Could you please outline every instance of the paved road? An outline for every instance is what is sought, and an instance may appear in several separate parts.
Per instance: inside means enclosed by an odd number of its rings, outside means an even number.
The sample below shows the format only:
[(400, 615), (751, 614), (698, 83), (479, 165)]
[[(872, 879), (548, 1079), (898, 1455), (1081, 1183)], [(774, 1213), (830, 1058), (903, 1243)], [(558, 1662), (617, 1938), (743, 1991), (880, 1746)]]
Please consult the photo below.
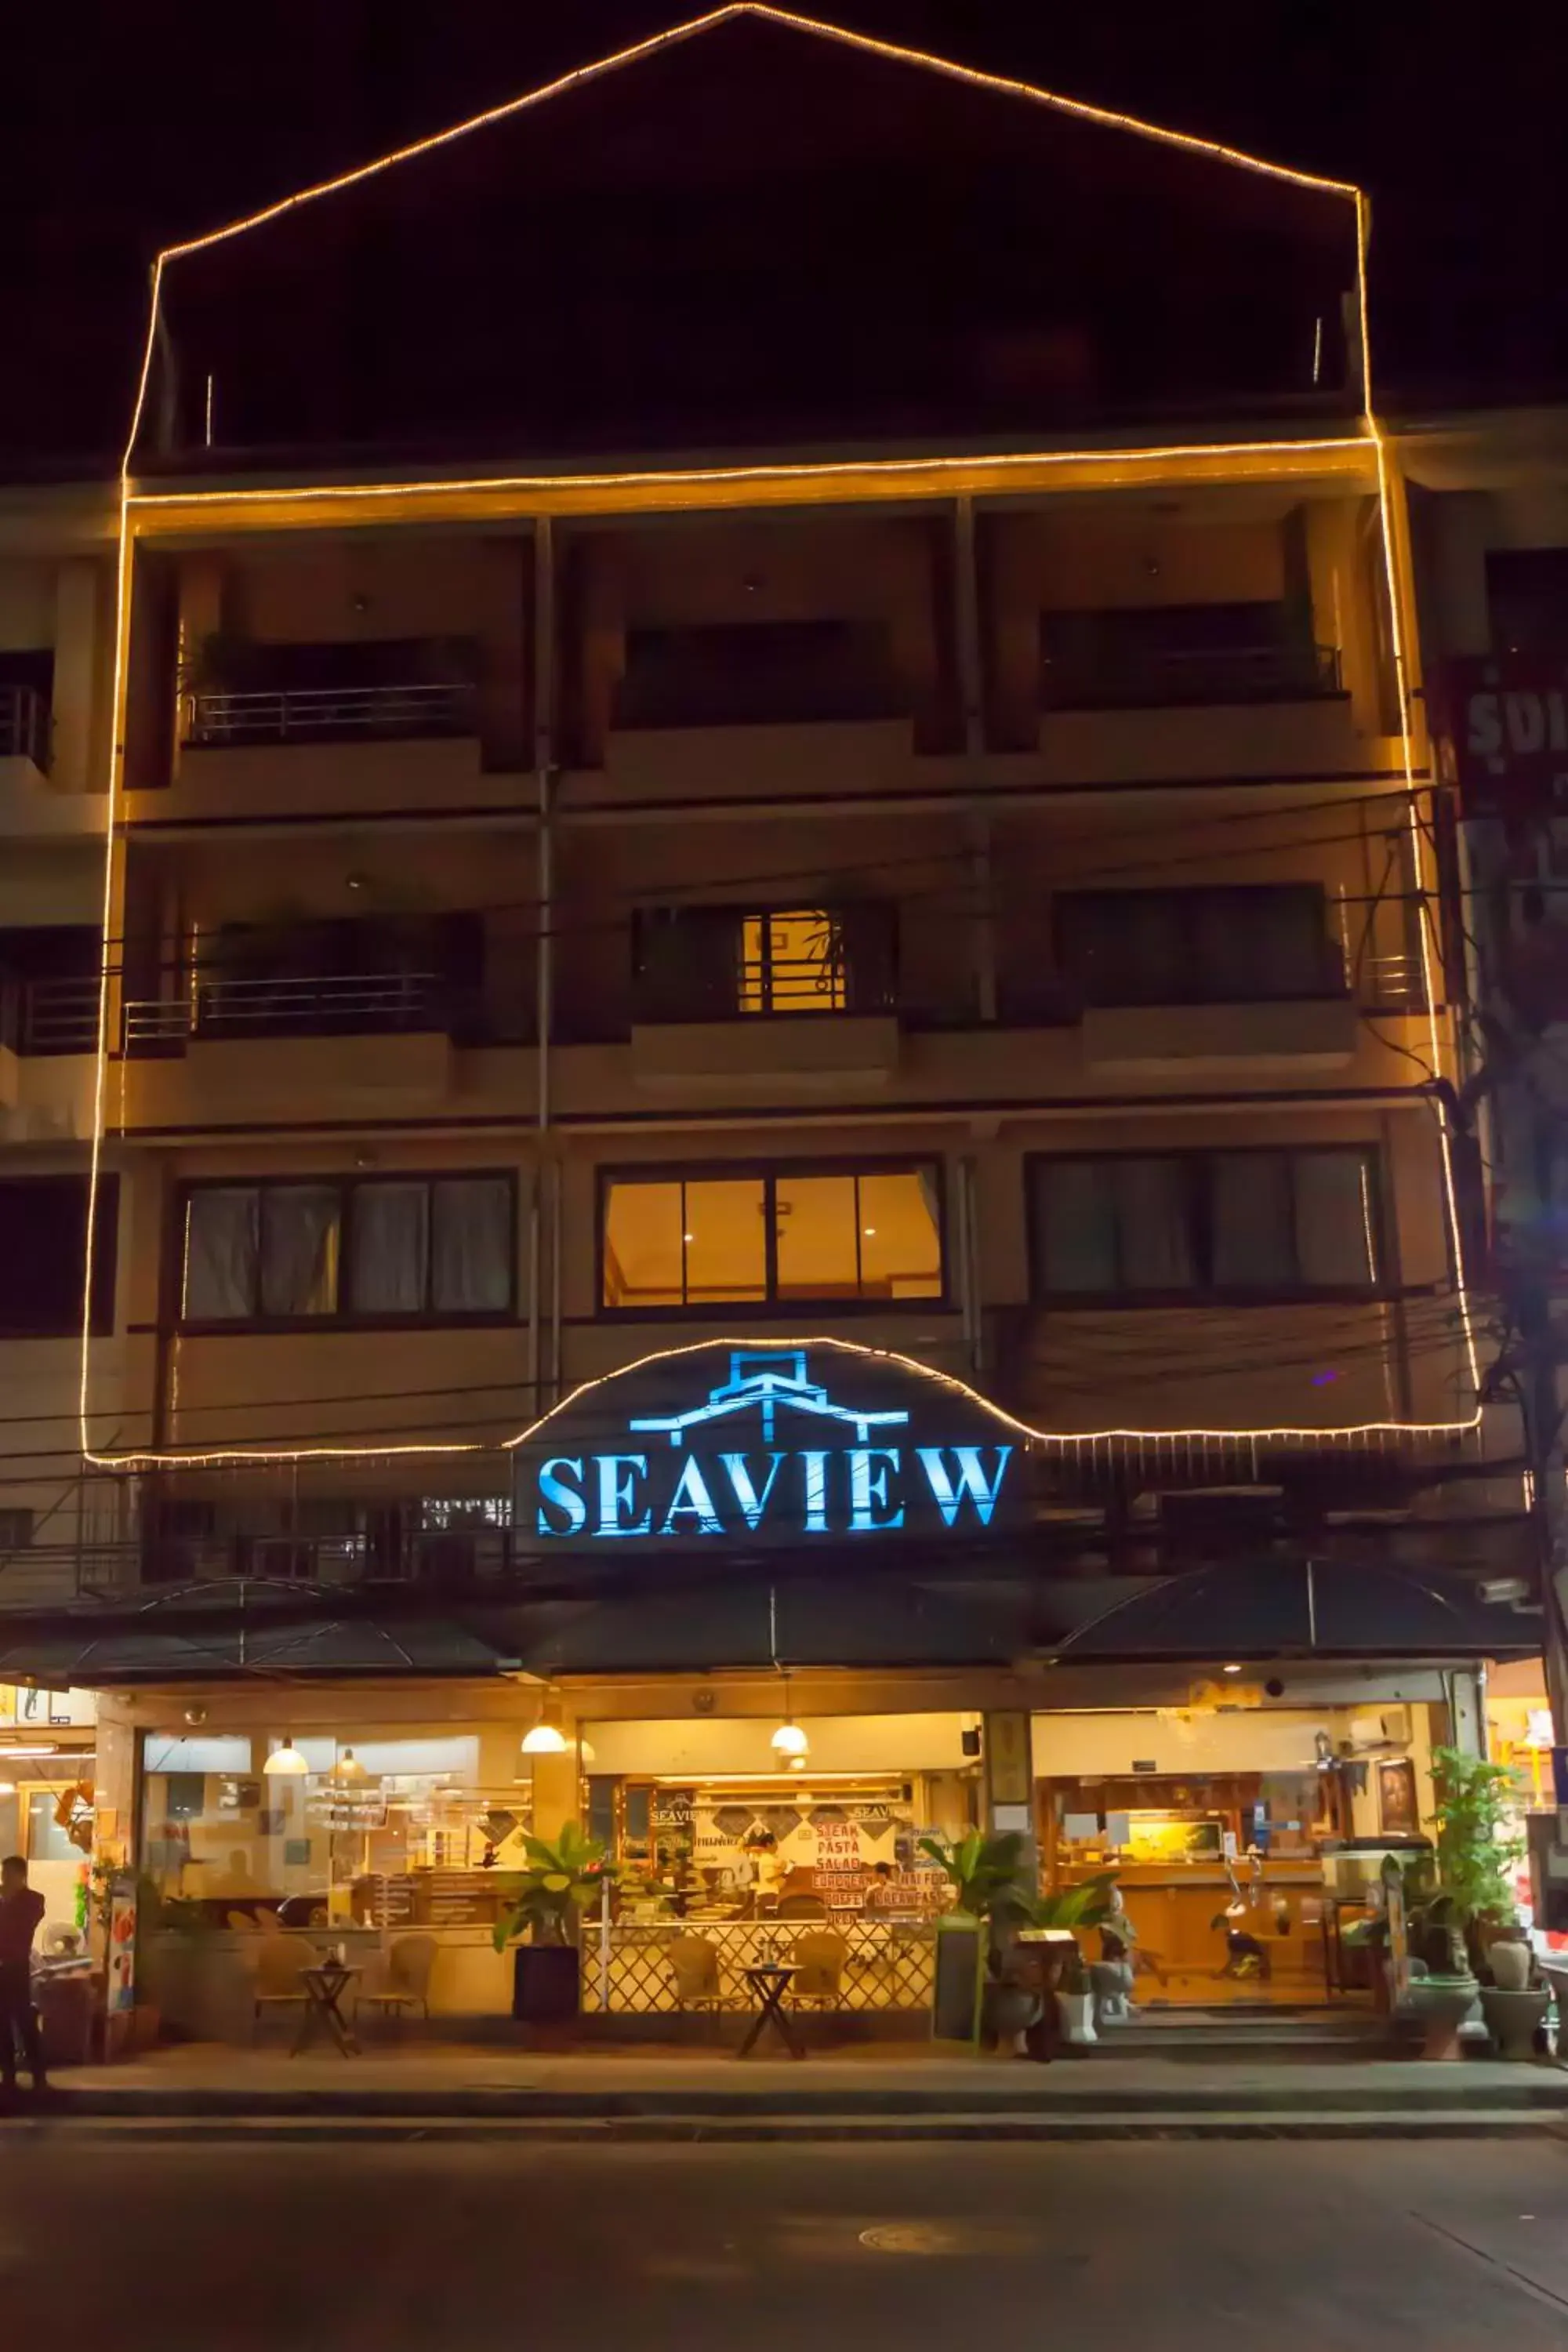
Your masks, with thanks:
[(1089, 2146), (682, 2147), (146, 2144), (73, 2130), (0, 2149), (0, 2310), (6, 2342), (38, 2347), (84, 2326), (127, 2352), (448, 2352), (453, 2346), (635, 2346), (644, 2352), (875, 2352), (934, 2341), (1123, 2342), (1158, 2352), (1357, 2352), (1410, 2340), (1441, 2352), (1561, 2352), (1568, 2336), (1568, 2143), (1099, 2143)]

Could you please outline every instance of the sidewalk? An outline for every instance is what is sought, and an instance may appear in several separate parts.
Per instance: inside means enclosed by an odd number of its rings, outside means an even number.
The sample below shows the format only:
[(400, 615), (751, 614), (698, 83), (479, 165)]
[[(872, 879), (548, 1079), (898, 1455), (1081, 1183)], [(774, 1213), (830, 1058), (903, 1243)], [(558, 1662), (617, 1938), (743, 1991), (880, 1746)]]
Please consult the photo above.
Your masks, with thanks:
[(1009, 2058), (954, 2056), (922, 2044), (891, 2055), (883, 2048), (824, 2051), (802, 2062), (666, 2052), (572, 2054), (409, 2044), (351, 2059), (184, 2044), (120, 2064), (67, 2072), (47, 2110), (19, 2108), (5, 2130), (115, 2124), (152, 2136), (341, 2130), (344, 2135), (679, 2138), (796, 2138), (1076, 2137), (1215, 2134), (1310, 2137), (1538, 2134), (1568, 2140), (1568, 2069), (1470, 2060), (1451, 2066), (1361, 2054), (1284, 2061), (1218, 2054), (1202, 2064), (1106, 2050), (1042, 2066)]

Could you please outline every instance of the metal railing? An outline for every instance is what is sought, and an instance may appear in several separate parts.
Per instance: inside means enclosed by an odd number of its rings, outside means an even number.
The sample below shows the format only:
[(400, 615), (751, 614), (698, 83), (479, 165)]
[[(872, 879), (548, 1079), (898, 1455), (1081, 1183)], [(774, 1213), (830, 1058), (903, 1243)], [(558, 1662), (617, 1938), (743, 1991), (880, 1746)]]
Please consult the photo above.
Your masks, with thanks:
[(864, 1015), (894, 1011), (898, 993), (881, 959), (873, 971), (858, 970), (852, 957), (832, 956), (794, 958), (746, 958), (711, 973), (664, 971), (639, 976), (634, 994), (634, 1020), (647, 1024), (742, 1020), (758, 1016), (823, 1015)]
[(0, 688), (0, 757), (17, 756), (27, 758), (41, 770), (47, 770), (49, 761), (50, 711), (46, 698), (33, 688), (19, 685)]
[(1100, 648), (1092, 653), (1058, 653), (1047, 656), (1043, 670), (1044, 700), (1047, 710), (1200, 707), (1315, 699), (1341, 692), (1340, 654), (1334, 646), (1258, 645), (1224, 647)]
[(476, 722), (474, 688), (465, 681), (256, 691), (198, 690), (184, 697), (183, 740), (198, 748), (216, 748), (251, 743), (332, 740), (340, 738), (437, 737), (472, 732)]
[(426, 1032), (445, 1028), (447, 1017), (447, 992), (439, 974), (422, 971), (378, 974), (225, 979), (195, 978), (183, 995), (127, 1002), (122, 1012), (125, 1050), (184, 1042), (189, 1039)]
[(100, 982), (96, 976), (7, 982), (0, 985), (0, 1042), (24, 1057), (94, 1053), (98, 1041)]

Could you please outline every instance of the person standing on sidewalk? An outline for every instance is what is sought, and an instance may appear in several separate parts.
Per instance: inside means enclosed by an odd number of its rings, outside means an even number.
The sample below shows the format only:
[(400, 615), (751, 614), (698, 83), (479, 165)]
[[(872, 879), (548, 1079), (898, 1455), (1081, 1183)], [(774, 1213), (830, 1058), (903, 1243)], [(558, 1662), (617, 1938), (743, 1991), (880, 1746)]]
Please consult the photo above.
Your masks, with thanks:
[(44, 1896), (28, 1886), (26, 1859), (13, 1854), (0, 1863), (0, 2076), (6, 2095), (16, 2090), (18, 2043), (37, 2095), (47, 2089), (40, 2033), (32, 1996), (30, 1951), (46, 1907)]

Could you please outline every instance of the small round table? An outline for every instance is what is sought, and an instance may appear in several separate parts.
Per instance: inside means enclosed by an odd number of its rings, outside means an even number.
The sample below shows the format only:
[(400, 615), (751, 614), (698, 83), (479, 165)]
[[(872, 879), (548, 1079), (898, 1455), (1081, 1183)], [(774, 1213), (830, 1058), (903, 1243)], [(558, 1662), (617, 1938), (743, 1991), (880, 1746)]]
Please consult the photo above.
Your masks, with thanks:
[(789, 1985), (797, 1971), (794, 1966), (773, 1963), (744, 1967), (742, 1973), (761, 2001), (758, 2012), (736, 2054), (742, 2060), (751, 2053), (767, 2025), (771, 2022), (793, 2058), (804, 2059), (806, 2053), (794, 2032), (790, 2019), (781, 2004)]

